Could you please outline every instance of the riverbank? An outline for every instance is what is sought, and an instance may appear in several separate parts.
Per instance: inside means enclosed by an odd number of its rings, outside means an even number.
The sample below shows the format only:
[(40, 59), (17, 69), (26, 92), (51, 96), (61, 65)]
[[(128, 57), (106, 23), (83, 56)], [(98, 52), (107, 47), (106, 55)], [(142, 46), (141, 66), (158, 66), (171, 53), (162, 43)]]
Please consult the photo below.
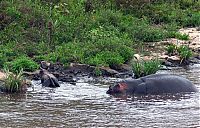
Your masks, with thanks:
[[(136, 56), (143, 60), (149, 60), (158, 58), (159, 59), (163, 62), (165, 62), (166, 66), (170, 66), (169, 62), (170, 64), (171, 62), (171, 66), (179, 66), (179, 65), (175, 63), (180, 62), (181, 58), (177, 55), (171, 55), (173, 56), (168, 55), (167, 50), (167, 46), (171, 45), (175, 45), (177, 47), (183, 46), (187, 46), (192, 50), (193, 54), (191, 58), (189, 60), (190, 63), (193, 64), (195, 63), (198, 64), (200, 63), (200, 28), (198, 27), (194, 27), (196, 28), (183, 28), (178, 30), (180, 33), (188, 35), (189, 39), (187, 40), (182, 40), (174, 38), (170, 38), (166, 40), (149, 44), (149, 45), (144, 46), (144, 48), (141, 53), (137, 54)], [(146, 53), (147, 53), (148, 51), (148, 55), (143, 54)]]
[[(114, 76), (119, 76), (128, 70), (128, 75), (130, 75), (131, 68), (130, 64), (133, 58), (134, 54), (138, 54), (144, 60), (152, 58), (157, 56), (163, 60), (177, 59), (177, 56), (167, 56), (163, 53), (166, 51), (163, 45), (181, 42), (176, 39), (181, 39), (188, 40), (188, 35), (181, 32), (190, 34), (190, 30), (177, 31), (181, 28), (186, 28), (191, 27), (195, 28), (200, 26), (199, 1), (189, 1), (179, 0), (175, 2), (171, 1), (156, 1), (152, 2), (142, 1), (138, 3), (134, 1), (127, 3), (120, 1), (109, 1), (105, 2), (94, 0), (89, 4), (91, 8), (88, 10), (88, 6), (86, 1), (59, 1), (51, 3), (47, 1), (13, 1), (8, 1), (2, 0), (0, 4), (3, 8), (0, 9), (1, 24), (0, 25), (0, 54), (0, 70), (6, 67), (13, 72), (18, 72), (22, 69), (27, 72), (32, 72), (39, 69), (40, 62), (45, 61), (51, 63), (50, 72), (55, 72), (59, 67), (61, 72), (64, 68), (66, 72), (59, 74), (62, 76), (68, 74), (80, 74), (80, 70), (84, 70), (83, 75), (88, 71), (87, 75)], [(199, 38), (191, 38), (191, 41), (198, 41)], [(196, 49), (196, 45), (191, 44)], [(168, 38), (172, 40), (167, 41)]]

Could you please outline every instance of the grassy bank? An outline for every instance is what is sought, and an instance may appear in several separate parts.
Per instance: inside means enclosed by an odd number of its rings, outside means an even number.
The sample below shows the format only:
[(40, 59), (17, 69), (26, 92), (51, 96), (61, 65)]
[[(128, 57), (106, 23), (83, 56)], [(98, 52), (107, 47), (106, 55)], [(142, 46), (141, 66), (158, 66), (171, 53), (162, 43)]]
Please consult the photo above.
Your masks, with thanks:
[[(200, 1), (186, 0), (178, 0), (170, 1), (159, 0), (149, 3), (144, 0), (139, 1), (137, 0), (120, 0), (116, 1), (112, 0), (93, 0), (93, 2), (81, 0), (56, 0), (52, 3), (47, 0), (28, 0), (24, 1), (20, 0), (2, 0), (0, 3), (0, 40), (0, 68), (7, 66), (11, 69), (15, 70), (23, 64), (22, 68), (31, 71), (39, 67), (35, 64), (41, 60), (45, 60), (53, 62), (61, 62), (67, 66), (71, 62), (84, 63), (97, 66), (111, 66), (127, 63), (131, 60), (135, 50), (140, 44), (145, 45), (145, 42), (151, 42), (158, 41), (173, 37), (181, 39), (187, 39), (187, 35), (182, 35), (176, 30), (183, 27), (191, 27), (200, 26)], [(31, 64), (35, 66), (26, 66)]]

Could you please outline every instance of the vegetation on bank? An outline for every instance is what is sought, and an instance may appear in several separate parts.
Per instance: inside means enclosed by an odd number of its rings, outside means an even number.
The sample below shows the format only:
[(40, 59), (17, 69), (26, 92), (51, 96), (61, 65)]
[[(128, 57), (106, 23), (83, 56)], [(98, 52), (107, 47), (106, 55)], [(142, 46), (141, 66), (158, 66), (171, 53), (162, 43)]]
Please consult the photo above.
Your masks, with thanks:
[(5, 71), (6, 76), (4, 80), (1, 81), (3, 81), (3, 85), (0, 86), (0, 91), (2, 91), (8, 93), (19, 93), (26, 92), (27, 88), (26, 82), (22, 74), (23, 74), (23, 70), (21, 70), (15, 74), (11, 72), (7, 69)]
[[(37, 62), (44, 60), (55, 62), (59, 61), (66, 65), (72, 62), (84, 63), (96, 66), (110, 66), (110, 67), (130, 62), (135, 51), (141, 43), (159, 41), (164, 39), (173, 37), (184, 40), (188, 40), (188, 35), (183, 35), (177, 32), (177, 29), (184, 27), (194, 27), (200, 25), (200, 1), (188, 0), (156, 0), (150, 3), (145, 0), (116, 0), (101, 0), (56, 0), (52, 2), (48, 0), (28, 0), (24, 1), (18, 0), (2, 0), (0, 4), (0, 68), (9, 67), (11, 71), (18, 71), (23, 68), (25, 70), (32, 71), (38, 68)], [(188, 57), (185, 52), (180, 53), (184, 59)]]
[(138, 78), (152, 74), (155, 74), (159, 69), (160, 71), (161, 65), (161, 64), (159, 60), (157, 59), (153, 60), (145, 61), (140, 61), (136, 60), (132, 62), (132, 67), (134, 75), (134, 78)]
[(189, 58), (192, 57), (192, 50), (190, 50), (188, 46), (183, 46), (185, 45), (179, 46), (178, 46), (174, 44), (169, 44), (171, 45), (168, 45), (166, 49), (168, 53), (170, 56), (173, 55), (178, 55), (179, 56), (181, 60), (180, 59), (180, 64), (186, 62), (184, 61), (188, 61)]

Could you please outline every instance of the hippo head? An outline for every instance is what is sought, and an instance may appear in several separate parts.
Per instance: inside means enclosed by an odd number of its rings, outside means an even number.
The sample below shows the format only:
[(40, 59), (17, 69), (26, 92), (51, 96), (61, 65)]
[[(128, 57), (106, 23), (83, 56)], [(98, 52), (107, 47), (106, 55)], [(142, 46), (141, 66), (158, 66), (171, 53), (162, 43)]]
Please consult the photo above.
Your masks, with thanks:
[(128, 87), (126, 83), (121, 82), (119, 83), (114, 84), (116, 85), (112, 85), (110, 86), (108, 92), (107, 90), (107, 94), (121, 94), (125, 93)]

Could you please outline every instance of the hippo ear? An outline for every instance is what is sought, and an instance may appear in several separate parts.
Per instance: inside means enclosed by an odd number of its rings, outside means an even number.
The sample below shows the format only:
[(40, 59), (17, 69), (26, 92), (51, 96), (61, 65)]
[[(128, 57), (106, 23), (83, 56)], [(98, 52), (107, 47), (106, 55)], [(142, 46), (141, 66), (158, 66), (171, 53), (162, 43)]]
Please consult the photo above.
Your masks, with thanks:
[(118, 83), (119, 90), (122, 91), (126, 90), (128, 87), (126, 83)]

